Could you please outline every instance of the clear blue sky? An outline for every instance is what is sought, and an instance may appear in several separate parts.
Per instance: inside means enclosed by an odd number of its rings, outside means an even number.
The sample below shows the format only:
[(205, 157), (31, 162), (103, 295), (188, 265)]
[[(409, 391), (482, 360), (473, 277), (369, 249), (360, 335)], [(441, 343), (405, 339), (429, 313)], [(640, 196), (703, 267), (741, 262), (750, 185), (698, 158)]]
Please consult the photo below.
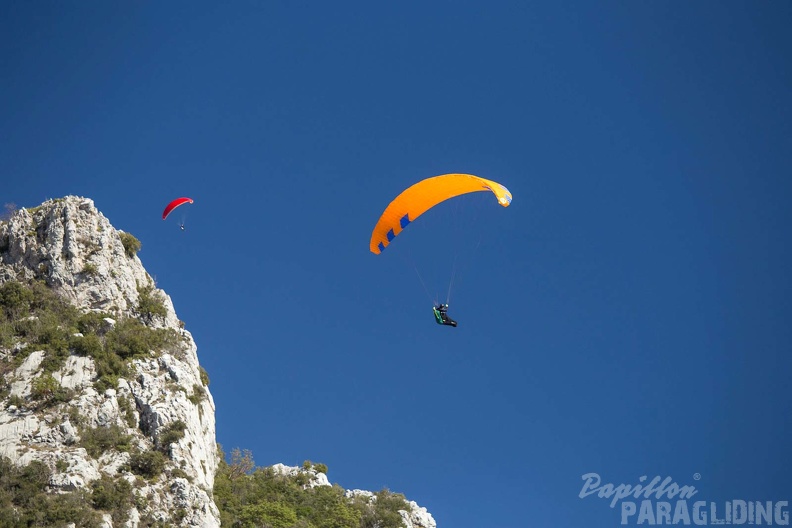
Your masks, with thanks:
[[(144, 244), (139, 256), (193, 334), (217, 405), (217, 438), (224, 447), (252, 449), (257, 464), (325, 462), (331, 479), (346, 488), (398, 490), (429, 509), (441, 528), (516, 528), (530, 526), (615, 526), (620, 515), (599, 498), (578, 499), (584, 473), (599, 472), (604, 482), (635, 483), (640, 475), (671, 475), (680, 485), (695, 484), (702, 500), (792, 500), (790, 446), (792, 307), (790, 303), (792, 164), (792, 5), (788, 2), (347, 2), (86, 2), (0, 2), (0, 201), (29, 207), (66, 194), (89, 196), (116, 227), (134, 233)], [(379, 257), (368, 252), (370, 232), (388, 202), (413, 182), (447, 172), (467, 172), (500, 181), (515, 195), (508, 209), (488, 199), (440, 209), (414, 223)], [(432, 293), (444, 294), (451, 271), (446, 260), (458, 248), (464, 249), (450, 304), (458, 329), (437, 326), (414, 265)], [(192, 196), (184, 232), (159, 217), (165, 204), (177, 196)], [(461, 217), (470, 235), (450, 228)]]

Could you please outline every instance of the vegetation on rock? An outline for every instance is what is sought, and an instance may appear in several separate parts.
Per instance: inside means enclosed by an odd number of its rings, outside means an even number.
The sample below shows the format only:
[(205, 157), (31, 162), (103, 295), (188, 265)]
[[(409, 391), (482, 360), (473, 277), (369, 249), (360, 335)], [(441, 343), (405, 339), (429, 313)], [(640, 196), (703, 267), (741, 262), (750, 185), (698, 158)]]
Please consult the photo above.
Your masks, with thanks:
[[(116, 387), (118, 378), (130, 375), (128, 360), (147, 356), (153, 352), (179, 349), (182, 340), (176, 331), (166, 328), (152, 328), (133, 318), (123, 318), (111, 327), (105, 320), (110, 314), (93, 312), (83, 313), (67, 303), (41, 281), (36, 281), (26, 284), (16, 281), (8, 281), (0, 286), (0, 349), (11, 351), (0, 362), (0, 373), (5, 373), (19, 366), (32, 351), (42, 350), (46, 353), (40, 367), (43, 373), (34, 386), (30, 397), (46, 405), (70, 400), (72, 394), (60, 388), (50, 375), (61, 368), (70, 354), (91, 357), (94, 361), (97, 373), (96, 388), (101, 391)], [(161, 314), (156, 295), (146, 290), (145, 314)]]
[(52, 472), (45, 464), (35, 461), (26, 466), (17, 467), (7, 457), (0, 457), (0, 525), (4, 528), (20, 528), (32, 526), (47, 527), (61, 527), (73, 522), (76, 527), (97, 527), (101, 525), (99, 509), (103, 509), (109, 504), (92, 505), (91, 495), (86, 489), (62, 494), (51, 494), (46, 492)]
[(201, 381), (204, 386), (208, 387), (210, 383), (210, 379), (206, 370), (201, 366), (199, 366), (199, 370), (200, 376)]
[[(135, 359), (152, 358), (169, 351), (178, 359), (185, 346), (181, 333), (170, 328), (153, 328), (156, 319), (168, 316), (166, 299), (150, 277), (146, 285), (137, 287), (138, 298), (133, 317), (121, 317), (115, 303), (110, 312), (84, 312), (68, 303), (43, 281), (6, 281), (0, 285), (0, 402), (15, 415), (50, 408), (46, 414), (47, 425), (61, 417), (72, 425), (62, 424), (63, 443), (71, 449), (84, 448), (90, 458), (112, 460), (119, 474), (100, 473), (101, 477), (72, 492), (54, 485), (77, 466), (68, 458), (45, 458), (20, 467), (0, 455), (0, 528), (73, 526), (77, 528), (104, 526), (102, 515), (109, 515), (114, 526), (123, 526), (130, 518), (130, 508), (137, 507), (141, 526), (172, 527), (194, 513), (177, 506), (163, 514), (162, 493), (152, 486), (158, 482), (170, 485), (175, 478), (194, 480), (193, 468), (170, 461), (172, 446), (184, 438), (188, 424), (177, 419), (155, 431), (144, 415), (146, 402), (138, 403), (123, 389), (114, 395), (106, 389), (119, 388), (118, 379), (133, 376)], [(284, 475), (271, 468), (255, 467), (251, 452), (235, 449), (227, 463), (221, 449), (212, 492), (224, 528), (398, 528), (404, 526), (399, 511), (411, 509), (403, 496), (384, 489), (373, 495), (349, 495), (340, 485), (312, 486), (315, 472), (327, 473), (327, 465), (306, 461), (295, 475)], [(87, 361), (79, 358), (91, 358), (96, 374), (92, 384), (101, 398), (116, 399), (121, 425), (100, 420), (83, 406), (85, 393), (79, 395), (82, 406), (64, 405), (76, 396), (73, 387)], [(199, 365), (200, 384), (194, 383), (191, 391), (171, 380), (163, 386), (183, 391), (201, 414), (208, 396), (209, 376)], [(129, 233), (119, 232), (126, 256), (134, 258), (142, 243)], [(99, 280), (99, 267), (86, 261), (81, 268), (83, 285)], [(37, 226), (35, 215), (28, 235), (42, 242), (47, 231)], [(54, 264), (46, 259), (38, 265), (38, 273), (47, 273)], [(9, 248), (9, 237), (0, 238), (0, 253)], [(130, 431), (138, 427), (147, 438), (146, 443)], [(47, 209), (32, 209), (27, 212), (43, 216)], [(140, 450), (149, 440), (154, 442), (154, 449)], [(49, 449), (31, 443), (26, 450)], [(117, 270), (109, 269), (110, 276), (117, 277)], [(159, 364), (148, 360), (137, 365)], [(18, 377), (25, 377), (25, 383), (20, 385)]]
[(185, 435), (186, 425), (184, 421), (178, 420), (162, 428), (158, 435), (157, 444), (158, 449), (164, 454), (171, 455), (171, 444), (175, 443), (182, 439)]
[(151, 479), (155, 478), (164, 471), (166, 460), (164, 455), (158, 451), (145, 451), (132, 454), (130, 458), (130, 470), (136, 474)]
[[(373, 495), (377, 498), (370, 501), (365, 497), (347, 497), (343, 488), (338, 485), (309, 487), (310, 473), (299, 473), (292, 476), (279, 474), (269, 467), (255, 467), (251, 453), (233, 449), (230, 464), (219, 447), (221, 460), (215, 477), (214, 500), (219, 509), (222, 527), (251, 528), (263, 526), (278, 528), (400, 528), (404, 526), (399, 510), (410, 510), (409, 506), (404, 496), (384, 489)], [(309, 469), (326, 468), (325, 464), (314, 464), (308, 461)]]
[(167, 314), (167, 309), (164, 303), (164, 299), (161, 293), (155, 289), (154, 284), (149, 284), (145, 286), (138, 285), (137, 289), (139, 296), (138, 310), (141, 315), (149, 319), (155, 316), (165, 317)]
[(88, 428), (80, 430), (81, 446), (85, 448), (89, 455), (94, 458), (98, 458), (108, 450), (115, 450), (121, 452), (126, 452), (130, 450), (132, 438), (124, 432), (124, 429), (116, 425), (109, 425), (104, 427)]
[(129, 258), (133, 258), (142, 246), (141, 242), (135, 237), (129, 233), (123, 232), (119, 232), (119, 235), (126, 254)]

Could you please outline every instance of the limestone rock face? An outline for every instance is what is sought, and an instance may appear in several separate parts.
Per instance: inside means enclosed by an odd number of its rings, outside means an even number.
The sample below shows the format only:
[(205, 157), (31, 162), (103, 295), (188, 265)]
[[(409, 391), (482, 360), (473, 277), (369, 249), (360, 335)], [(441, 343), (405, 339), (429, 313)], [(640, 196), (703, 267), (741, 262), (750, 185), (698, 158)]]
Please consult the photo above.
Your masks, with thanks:
[[(0, 280), (14, 278), (19, 280), (36, 278), (43, 279), (63, 296), (81, 308), (134, 314), (139, 295), (136, 286), (146, 284), (151, 280), (138, 257), (127, 256), (120, 234), (95, 207), (91, 199), (67, 197), (62, 199), (48, 201), (31, 211), (24, 209), (17, 211), (0, 229), (0, 248), (4, 248)], [(178, 322), (170, 298), (164, 295), (168, 311), (164, 324), (176, 326)]]
[(410, 509), (409, 511), (400, 511), (404, 523), (407, 528), (436, 528), (436, 524), (434, 519), (427, 509), (418, 505), (415, 501), (409, 501)]
[[(434, 519), (427, 509), (419, 506), (415, 501), (408, 501), (409, 510), (400, 510), (399, 513), (406, 528), (436, 528), (436, 523)], [(359, 497), (370, 502), (376, 501), (377, 496), (370, 491), (356, 489), (346, 490), (345, 495), (349, 497)]]
[[(169, 330), (177, 339), (177, 344), (129, 359), (128, 375), (118, 378), (115, 387), (97, 387), (98, 370), (92, 357), (71, 353), (58, 369), (49, 373), (62, 390), (70, 391), (68, 401), (42, 406), (31, 396), (37, 381), (44, 376), (43, 362), (48, 352), (18, 341), (10, 348), (0, 348), (0, 364), (16, 367), (2, 373), (7, 389), (0, 402), (0, 454), (21, 465), (40, 460), (51, 469), (50, 488), (67, 492), (86, 487), (103, 476), (130, 481), (135, 498), (124, 525), (133, 528), (159, 521), (177, 526), (219, 527), (219, 513), (211, 495), (218, 459), (215, 435), (215, 409), (212, 396), (202, 382), (195, 343), (176, 316), (171, 299), (154, 284), (138, 257), (126, 251), (121, 235), (88, 199), (73, 196), (49, 201), (34, 209), (16, 211), (7, 221), (0, 223), (0, 282), (41, 280), (61, 297), (84, 313), (93, 311), (104, 315), (100, 334), (109, 331), (121, 320), (135, 319), (150, 329)], [(86, 449), (86, 437), (96, 431), (114, 431), (130, 438), (123, 448), (102, 450)], [(154, 478), (143, 477), (131, 467), (132, 456), (148, 453), (163, 454), (164, 470)], [(156, 315), (140, 310), (141, 288), (159, 299), (165, 311)], [(104, 515), (106, 526), (114, 526), (110, 515)], [(73, 334), (76, 341), (85, 337)]]
[(304, 469), (292, 466), (287, 466), (283, 464), (276, 464), (271, 467), (276, 474), (288, 476), (295, 476), (299, 474), (307, 474), (309, 477), (307, 487), (312, 488), (320, 486), (331, 486), (326, 474), (314, 469)]
[[(60, 345), (60, 356), (53, 358), (53, 344), (23, 338), (0, 325), (0, 455), (22, 466), (35, 461), (45, 464), (51, 472), (48, 490), (55, 493), (89, 490), (111, 479), (116, 486), (122, 479), (130, 484), (132, 494), (122, 514), (101, 512), (101, 526), (108, 528), (158, 526), (220, 527), (220, 515), (211, 494), (219, 462), (215, 434), (215, 406), (199, 366), (196, 343), (176, 315), (171, 298), (158, 288), (135, 254), (134, 237), (115, 229), (89, 199), (70, 196), (48, 201), (38, 207), (16, 211), (0, 223), (0, 287), (11, 282), (30, 285), (40, 283), (92, 321), (90, 331), (64, 330), (69, 346)], [(136, 325), (132, 334), (161, 333), (169, 338), (158, 345), (123, 353), (113, 352), (115, 364), (107, 363), (108, 339), (130, 324)], [(437, 528), (433, 516), (414, 502), (408, 502), (409, 509), (400, 512), (406, 528)], [(308, 474), (306, 488), (332, 485), (323, 472), (277, 464), (271, 468), (281, 475)], [(34, 327), (43, 321), (26, 312), (18, 322)], [(376, 500), (372, 492), (352, 490), (346, 494)], [(145, 309), (146, 299), (156, 298), (158, 310)]]

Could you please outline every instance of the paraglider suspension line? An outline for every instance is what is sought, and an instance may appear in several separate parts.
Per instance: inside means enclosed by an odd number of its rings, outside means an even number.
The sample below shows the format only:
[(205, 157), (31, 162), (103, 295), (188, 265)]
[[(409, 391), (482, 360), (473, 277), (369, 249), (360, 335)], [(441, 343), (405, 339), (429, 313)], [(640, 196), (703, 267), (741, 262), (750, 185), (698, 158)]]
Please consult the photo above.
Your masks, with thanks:
[(413, 265), (414, 268), (418, 277), (427, 296), (431, 301), (432, 297), (417, 267), (418, 266)]
[(456, 273), (456, 268), (457, 254), (455, 254), (454, 260), (452, 266), (452, 271), (448, 289), (446, 301), (446, 305), (450, 304), (450, 297), (454, 280)]
[[(413, 267), (426, 294), (429, 299), (432, 300), (432, 296), (429, 291), (420, 273), (417, 266), (411, 258), (409, 258), (409, 254), (407, 255), (400, 255), (403, 260), (408, 263)], [(436, 305), (436, 302), (432, 305)]]
[[(450, 304), (450, 297), (458, 270), (464, 275), (463, 271), (468, 267), (470, 263), (464, 261), (469, 260), (463, 256), (461, 267), (457, 265), (459, 254), (459, 250), (456, 250), (452, 266), (446, 302), (447, 305)], [(483, 235), (479, 235), (478, 241), (470, 254), (470, 259), (471, 261), (481, 244)], [(464, 265), (468, 263), (468, 266)]]

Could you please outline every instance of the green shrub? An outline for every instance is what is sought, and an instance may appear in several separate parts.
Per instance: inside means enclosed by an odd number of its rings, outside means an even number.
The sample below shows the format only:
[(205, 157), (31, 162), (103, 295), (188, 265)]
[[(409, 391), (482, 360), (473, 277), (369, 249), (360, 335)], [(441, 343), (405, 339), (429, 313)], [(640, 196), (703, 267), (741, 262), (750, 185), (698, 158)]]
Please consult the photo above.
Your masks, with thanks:
[(117, 398), (119, 409), (123, 415), (126, 423), (131, 429), (137, 426), (133, 404), (131, 398), (120, 396)]
[(126, 254), (129, 258), (133, 258), (140, 249), (141, 249), (142, 245), (140, 241), (137, 238), (130, 234), (125, 232), (119, 232), (119, 235)]
[(26, 342), (33, 344), (37, 343), (41, 327), (41, 323), (37, 317), (33, 316), (29, 316), (29, 317), (19, 320), (13, 322), (15, 336)]
[(43, 281), (34, 281), (28, 285), (32, 291), (34, 298), (32, 305), (33, 310), (37, 312), (49, 312), (55, 314), (60, 321), (69, 323), (77, 318), (79, 314), (77, 309), (65, 301)]
[(75, 395), (73, 390), (62, 387), (58, 381), (50, 373), (45, 373), (34, 379), (31, 389), (31, 398), (40, 402), (39, 409), (52, 404), (63, 403), (70, 401)]
[(4, 377), (0, 374), (0, 400), (4, 399), (9, 395), (11, 386), (10, 382)]
[(101, 339), (95, 334), (88, 334), (81, 336), (71, 336), (69, 342), (71, 350), (78, 356), (82, 356), (96, 358), (103, 354), (103, 347)]
[(28, 340), (37, 344), (36, 349), (45, 350), (45, 355), (40, 366), (45, 373), (52, 373), (62, 368), (70, 353), (70, 347), (73, 337), (69, 334), (68, 330), (62, 327), (57, 321), (53, 320), (53, 314), (44, 314), (39, 319), (38, 334), (37, 338)]
[(33, 299), (33, 295), (32, 291), (16, 281), (8, 281), (0, 286), (0, 305), (8, 318), (14, 319), (23, 314), (27, 314), (30, 310)]
[(84, 415), (81, 413), (77, 407), (70, 406), (67, 411), (68, 418), (70, 423), (75, 426), (80, 427), (84, 423), (85, 419)]
[(102, 355), (94, 359), (97, 371), (97, 378), (93, 385), (98, 392), (103, 392), (110, 388), (117, 388), (119, 377), (123, 377), (129, 375), (129, 370), (125, 361), (115, 354), (106, 352)]
[(21, 506), (32, 506), (36, 495), (44, 490), (48, 484), (51, 474), (49, 469), (44, 463), (37, 461), (33, 461), (26, 466), (17, 468), (7, 458), (3, 457), (0, 463), (0, 475), (4, 476), (8, 475), (13, 483), (10, 487), (13, 489), (16, 503)]
[(129, 370), (126, 361), (110, 349), (111, 344), (102, 346), (101, 341), (97, 342), (98, 338), (95, 339), (89, 336), (85, 336), (86, 341), (79, 348), (75, 348), (75, 352), (82, 354), (84, 353), (93, 358), (97, 374), (94, 384), (95, 389), (99, 392), (103, 392), (109, 388), (116, 388), (119, 377), (123, 377), (129, 375)]
[(36, 508), (38, 517), (43, 517), (41, 526), (47, 526), (58, 527), (72, 524), (79, 527), (86, 527), (101, 526), (101, 519), (100, 514), (90, 507), (90, 501), (85, 491), (80, 490), (64, 494), (55, 494), (43, 496), (40, 505)]
[(121, 524), (127, 522), (129, 510), (132, 506), (134, 497), (133, 496), (131, 484), (122, 478), (114, 479), (106, 475), (102, 475), (102, 477), (92, 483), (91, 504), (97, 509), (106, 511), (111, 513), (112, 520), (116, 523)]
[(174, 521), (178, 523), (179, 523), (185, 519), (187, 515), (187, 513), (186, 509), (182, 508), (178, 508), (173, 514), (172, 519)]
[(74, 390), (62, 387), (59, 387), (56, 391), (52, 398), (48, 402), (48, 404), (59, 403), (66, 403), (70, 401), (74, 398), (76, 394)]
[(379, 528), (403, 528), (403, 523), (401, 516), (398, 512), (400, 510), (405, 510), (409, 511), (409, 505), (403, 495), (390, 492), (387, 488), (375, 493), (376, 499), (373, 503), (373, 513), (376, 520), (376, 526)]
[(305, 460), (302, 465), (302, 468), (306, 471), (312, 470), (326, 474), (328, 469), (326, 465), (321, 463), (314, 463), (309, 460)]
[(8, 406), (15, 406), (18, 408), (27, 408), (27, 401), (22, 397), (18, 395), (10, 395), (8, 402)]
[(95, 275), (98, 273), (98, 269), (94, 264), (86, 262), (83, 267), (82, 272), (83, 273), (87, 275)]
[(60, 385), (51, 374), (42, 374), (33, 381), (31, 392), (31, 396), (35, 399), (45, 399), (51, 396), (60, 386)]
[(165, 457), (160, 451), (146, 451), (133, 454), (130, 459), (130, 468), (133, 473), (151, 479), (161, 474), (165, 467)]
[(158, 436), (157, 443), (158, 449), (165, 454), (170, 454), (170, 445), (183, 439), (185, 435), (186, 425), (181, 419), (176, 421), (162, 428)]
[(170, 471), (170, 477), (173, 478), (183, 478), (187, 480), (192, 483), (194, 479), (183, 470), (179, 468), (175, 468)]
[(72, 523), (80, 527), (99, 526), (101, 520), (98, 514), (92, 508), (83, 491), (59, 494), (48, 494), (46, 490), (50, 476), (50, 470), (41, 462), (33, 462), (27, 466), (20, 467), (15, 465), (7, 458), (0, 456), (0, 527), (11, 528), (34, 526), (60, 527)]
[(60, 369), (64, 364), (65, 360), (68, 355), (60, 352), (46, 354), (40, 365), (40, 366), (45, 373), (52, 373)]
[(309, 474), (301, 472), (293, 476), (294, 481), (299, 487), (303, 488), (309, 485), (311, 481), (311, 477)]
[[(262, 526), (321, 528), (402, 528), (403, 524), (398, 509), (408, 510), (409, 506), (402, 495), (383, 490), (376, 494), (376, 501), (369, 501), (360, 497), (350, 498), (344, 497), (344, 489), (337, 485), (330, 486), (304, 487), (305, 479), (310, 477), (305, 473), (289, 476), (277, 474), (270, 468), (259, 468), (252, 471), (252, 456), (248, 450), (244, 458), (238, 448), (232, 452), (232, 463), (226, 462), (222, 449), (218, 444), (219, 465), (215, 477), (214, 498), (219, 510), (222, 525), (243, 527)], [(303, 468), (327, 471), (323, 464), (315, 464), (307, 460)], [(239, 462), (242, 458), (249, 463), (242, 471)]]
[(131, 444), (131, 437), (125, 434), (123, 429), (116, 425), (108, 425), (110, 426), (84, 429), (80, 430), (81, 444), (92, 458), (98, 458), (105, 452), (111, 449), (123, 452), (129, 451)]
[(76, 323), (78, 331), (86, 336), (90, 334), (100, 334), (107, 325), (107, 323), (103, 320), (111, 315), (110, 314), (99, 312), (86, 312), (78, 316)]
[(14, 343), (15, 339), (14, 340), (15, 334), (14, 325), (9, 321), (3, 320), (3, 316), (0, 316), (0, 349), (6, 348), (10, 348)]
[(30, 345), (26, 350), (13, 359), (18, 366), (24, 360), (28, 353), (34, 350), (42, 350), (46, 352), (41, 367), (45, 373), (51, 373), (61, 368), (68, 355), (73, 338), (71, 334), (75, 332), (80, 315), (78, 310), (67, 303), (42, 282), (37, 281), (27, 284), (16, 281), (9, 281), (0, 286), (0, 344), (7, 346), (16, 341), (23, 341)]
[(203, 385), (207, 387), (208, 387), (210, 383), (210, 379), (206, 370), (201, 366), (199, 366), (199, 371), (200, 379)]
[(297, 513), (292, 506), (281, 502), (261, 502), (253, 504), (247, 505), (243, 507), (240, 515), (240, 519), (244, 526), (266, 526), (270, 528), (289, 528), (294, 526), (298, 520)]
[(146, 326), (136, 319), (127, 318), (118, 322), (112, 330), (105, 335), (105, 349), (116, 354), (123, 359), (145, 356), (154, 351), (177, 346), (179, 342), (179, 336), (171, 329), (153, 329)]
[(147, 497), (141, 494), (134, 494), (134, 504), (140, 513), (141, 512), (149, 507), (149, 501)]
[(164, 303), (164, 298), (161, 292), (157, 291), (153, 285), (149, 284), (148, 286), (138, 286), (137, 290), (139, 294), (138, 310), (141, 315), (150, 319), (155, 316), (160, 316), (165, 317), (167, 314), (167, 309)]
[(206, 391), (202, 385), (193, 384), (193, 392), (188, 398), (193, 404), (198, 405), (206, 398)]

